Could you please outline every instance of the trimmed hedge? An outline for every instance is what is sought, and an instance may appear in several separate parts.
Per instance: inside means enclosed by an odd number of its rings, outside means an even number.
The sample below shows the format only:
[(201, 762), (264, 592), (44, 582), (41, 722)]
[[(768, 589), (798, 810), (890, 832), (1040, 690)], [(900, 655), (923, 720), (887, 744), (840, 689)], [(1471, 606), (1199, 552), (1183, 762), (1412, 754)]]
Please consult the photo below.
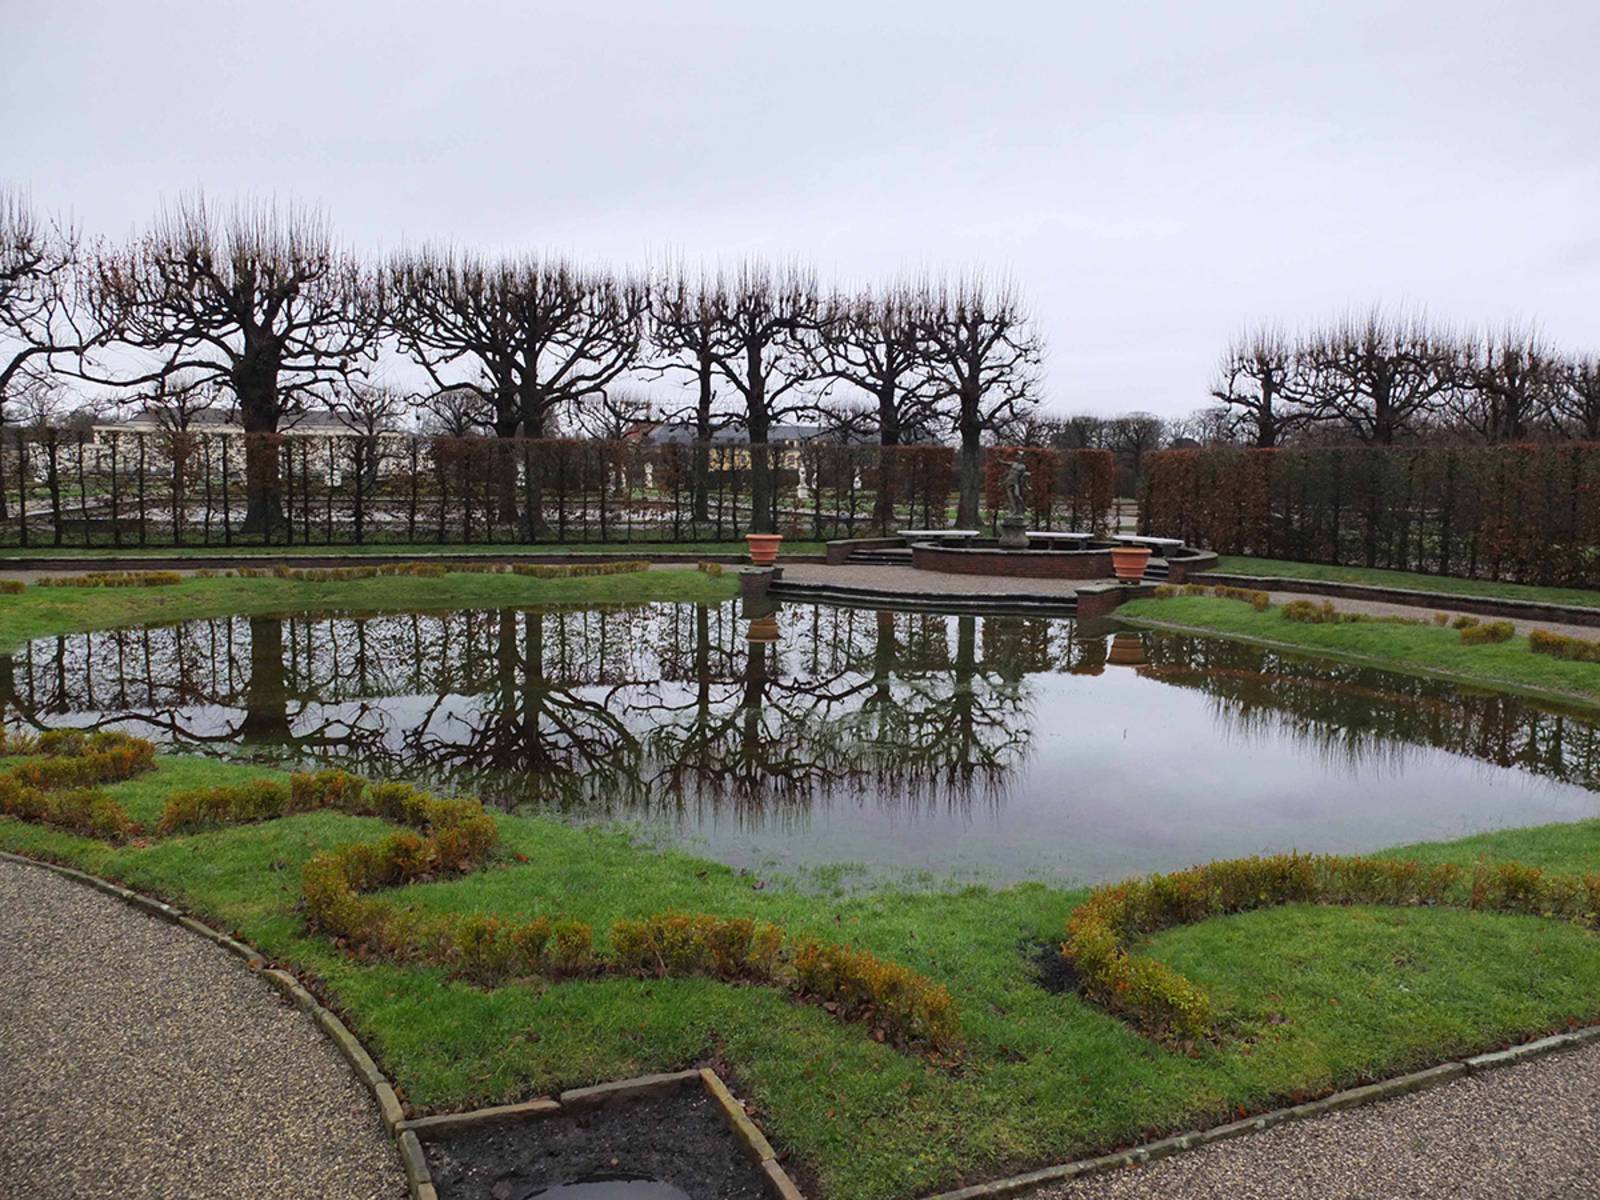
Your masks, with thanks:
[(24, 593), (26, 589), (26, 585), (23, 581), (17, 580), (0, 580), (0, 595), (16, 595)]
[(1600, 442), (1463, 448), (1340, 448), (1248, 450), (1231, 447), (1163, 451), (1148, 455), (1140, 508), (1141, 532), (1174, 537), (1221, 553), (1382, 568), (1545, 585), (1600, 588)]
[(1518, 863), (1481, 864), (1471, 873), (1467, 895), (1459, 894), (1466, 873), (1455, 865), (1425, 865), (1415, 861), (1361, 856), (1312, 856), (1293, 853), (1222, 861), (1097, 888), (1069, 917), (1062, 955), (1079, 972), (1083, 994), (1157, 1038), (1193, 1039), (1215, 1035), (1217, 1017), (1209, 992), (1169, 966), (1133, 952), (1134, 943), (1159, 931), (1216, 917), (1290, 903), (1409, 906), (1454, 904), (1477, 910), (1514, 912), (1576, 921), (1592, 927), (1600, 926), (1600, 874), (1581, 876), (1552, 874)]
[(1472, 645), (1508, 642), (1515, 634), (1514, 624), (1507, 619), (1488, 622), (1478, 623), (1461, 629), (1459, 635), (1462, 645)]
[(112, 731), (58, 730), (36, 736), (0, 734), (0, 754), (36, 756), (0, 774), (0, 814), (114, 842), (123, 842), (138, 829), (124, 808), (107, 793), (96, 790), (97, 785), (127, 780), (153, 767), (154, 747), (147, 741)]
[(168, 586), (181, 583), (183, 578), (180, 572), (168, 570), (146, 570), (148, 571), (91, 572), (80, 575), (40, 577), (36, 586), (100, 588)]
[(1592, 640), (1535, 628), (1529, 634), (1529, 648), (1534, 652), (1580, 662), (1600, 663), (1600, 640)]

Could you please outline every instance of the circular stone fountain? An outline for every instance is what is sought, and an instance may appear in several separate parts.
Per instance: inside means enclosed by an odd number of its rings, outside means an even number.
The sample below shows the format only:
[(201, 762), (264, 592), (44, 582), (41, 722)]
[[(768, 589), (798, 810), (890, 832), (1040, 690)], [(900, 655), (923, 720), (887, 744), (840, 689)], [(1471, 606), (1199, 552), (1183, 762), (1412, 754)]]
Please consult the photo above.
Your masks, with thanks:
[(972, 539), (958, 545), (924, 542), (911, 545), (911, 565), (916, 569), (948, 573), (1073, 580), (1101, 580), (1113, 577), (1110, 543), (1091, 542), (1068, 549), (1008, 548), (997, 539)]

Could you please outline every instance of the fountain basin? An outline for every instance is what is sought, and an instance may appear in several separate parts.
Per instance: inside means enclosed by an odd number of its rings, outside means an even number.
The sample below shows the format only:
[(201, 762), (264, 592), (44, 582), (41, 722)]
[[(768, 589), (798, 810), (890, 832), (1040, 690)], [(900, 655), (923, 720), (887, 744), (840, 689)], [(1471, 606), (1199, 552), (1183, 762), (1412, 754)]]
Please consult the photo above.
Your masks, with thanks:
[(1001, 546), (997, 539), (972, 539), (957, 546), (929, 542), (912, 544), (911, 565), (917, 569), (950, 573), (1028, 578), (1081, 580), (1113, 578), (1111, 544), (1092, 544), (1082, 548), (1009, 549)]

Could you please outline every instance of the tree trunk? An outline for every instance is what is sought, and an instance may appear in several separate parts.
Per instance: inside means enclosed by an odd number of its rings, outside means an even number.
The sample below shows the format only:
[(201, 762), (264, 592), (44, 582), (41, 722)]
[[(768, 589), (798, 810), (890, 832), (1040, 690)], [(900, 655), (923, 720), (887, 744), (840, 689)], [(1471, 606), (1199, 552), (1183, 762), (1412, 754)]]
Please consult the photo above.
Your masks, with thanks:
[(695, 446), (693, 450), (691, 490), (692, 507), (691, 518), (696, 524), (709, 521), (709, 501), (710, 445), (712, 434), (712, 405), (713, 401), (712, 364), (709, 356), (702, 354), (697, 367), (699, 393), (696, 411)]
[(775, 493), (772, 462), (769, 441), (771, 419), (766, 403), (760, 349), (752, 347), (747, 356), (748, 385), (747, 400), (748, 429), (751, 472), (751, 515), (749, 530), (756, 533), (775, 533), (774, 508)]
[(280, 473), (280, 449), (277, 436), (280, 413), (275, 368), (256, 367), (247, 362), (234, 372), (234, 382), (245, 439), (247, 506), (242, 532), (270, 535), (285, 524)]
[(880, 433), (879, 474), (873, 519), (880, 533), (887, 534), (894, 522), (894, 505), (896, 488), (897, 448), (901, 439), (897, 394), (894, 384), (886, 381), (881, 387), (878, 394)]
[(963, 529), (979, 529), (981, 485), (980, 465), (982, 428), (980, 418), (980, 397), (975, 386), (969, 385), (963, 388), (960, 425), (961, 443), (959, 458), (959, 494), (957, 526)]
[(250, 618), (250, 676), (246, 685), (245, 716), (240, 729), (240, 741), (280, 743), (288, 741), (292, 732), (287, 709), (288, 691), (283, 658), (283, 637), (282, 620), (272, 617)]

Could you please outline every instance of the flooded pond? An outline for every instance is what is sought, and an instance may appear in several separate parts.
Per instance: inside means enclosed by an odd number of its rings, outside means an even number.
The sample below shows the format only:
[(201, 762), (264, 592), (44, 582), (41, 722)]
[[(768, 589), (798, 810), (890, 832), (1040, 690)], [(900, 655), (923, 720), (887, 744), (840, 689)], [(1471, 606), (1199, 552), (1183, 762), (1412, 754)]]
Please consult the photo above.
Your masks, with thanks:
[(507, 808), (558, 810), (577, 820), (620, 819), (734, 865), (780, 871), (842, 863), (1002, 882), (1024, 878), (1087, 882), (1265, 850), (1365, 851), (1403, 842), (1600, 815), (1600, 725), (1591, 713), (1214, 639), (1085, 630), (1068, 619), (977, 617), (789, 605), (765, 620), (742, 620), (736, 605), (659, 604), (635, 608), (231, 618), (40, 639), (0, 662), (0, 712), (22, 725), (115, 725), (187, 750), (329, 765), (479, 794)]

